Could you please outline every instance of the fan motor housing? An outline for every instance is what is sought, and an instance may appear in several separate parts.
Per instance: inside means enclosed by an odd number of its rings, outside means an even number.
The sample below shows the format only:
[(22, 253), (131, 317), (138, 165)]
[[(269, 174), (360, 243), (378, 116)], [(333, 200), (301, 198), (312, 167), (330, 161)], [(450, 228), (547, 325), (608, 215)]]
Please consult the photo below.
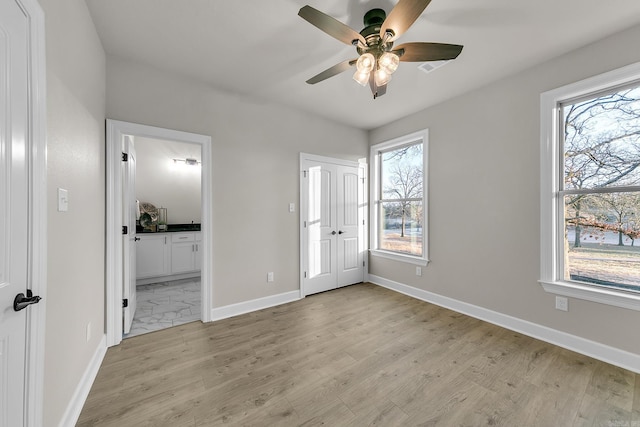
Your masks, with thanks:
[(383, 9), (377, 8), (376, 9), (372, 9), (365, 13), (363, 20), (365, 27), (368, 27), (374, 25), (381, 25), (386, 18), (386, 13)]
[(377, 57), (386, 51), (390, 50), (393, 44), (392, 42), (388, 42), (383, 46), (380, 36), (381, 27), (386, 17), (386, 13), (383, 9), (375, 8), (377, 9), (372, 9), (365, 13), (363, 20), (365, 27), (360, 33), (365, 39), (367, 43), (366, 48), (358, 44), (357, 47), (357, 52), (361, 55), (368, 52)]
[(382, 9), (372, 9), (365, 13), (363, 21), (365, 28), (359, 33), (368, 41), (367, 37), (371, 35), (377, 33), (379, 34), (381, 26), (386, 18), (386, 12)]

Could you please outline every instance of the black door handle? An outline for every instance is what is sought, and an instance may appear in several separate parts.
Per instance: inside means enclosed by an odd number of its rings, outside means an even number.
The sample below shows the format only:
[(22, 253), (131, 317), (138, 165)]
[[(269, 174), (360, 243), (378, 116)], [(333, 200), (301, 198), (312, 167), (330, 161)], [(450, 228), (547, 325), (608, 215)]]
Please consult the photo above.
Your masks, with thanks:
[(138, 241), (142, 239), (138, 237), (134, 237), (134, 241)]
[(338, 230), (338, 234), (343, 234), (347, 232), (345, 232), (340, 230), (339, 232)]
[(25, 308), (30, 305), (38, 303), (42, 298), (38, 296), (33, 296), (31, 290), (27, 290), (27, 297), (22, 293), (17, 294), (14, 300), (14, 304), (13, 305), (14, 311), (19, 311)]

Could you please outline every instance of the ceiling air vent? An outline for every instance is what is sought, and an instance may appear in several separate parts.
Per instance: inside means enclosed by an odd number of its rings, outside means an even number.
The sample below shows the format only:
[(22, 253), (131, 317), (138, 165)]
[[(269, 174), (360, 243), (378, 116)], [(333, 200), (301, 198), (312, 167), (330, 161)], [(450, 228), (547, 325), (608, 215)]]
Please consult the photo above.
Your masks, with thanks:
[(418, 66), (419, 67), (417, 68), (426, 73), (429, 73), (451, 61), (446, 60), (442, 60), (440, 61), (433, 61), (425, 62)]

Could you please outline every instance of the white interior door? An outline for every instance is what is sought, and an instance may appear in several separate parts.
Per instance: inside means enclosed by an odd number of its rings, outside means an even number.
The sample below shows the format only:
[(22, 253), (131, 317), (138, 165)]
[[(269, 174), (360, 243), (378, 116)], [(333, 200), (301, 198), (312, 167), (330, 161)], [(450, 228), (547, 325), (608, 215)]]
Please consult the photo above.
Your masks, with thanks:
[(136, 243), (138, 239), (136, 235), (136, 230), (137, 208), (135, 187), (136, 165), (136, 155), (133, 142), (131, 136), (124, 136), (123, 141), (123, 151), (127, 156), (127, 160), (123, 162), (123, 193), (124, 197), (123, 204), (123, 225), (127, 227), (127, 234), (123, 234), (123, 297), (127, 302), (126, 307), (123, 307), (123, 333), (126, 334), (130, 332), (137, 304), (136, 295)]
[(28, 217), (29, 173), (26, 162), (29, 158), (28, 143), (28, 79), (29, 75), (28, 58), (28, 19), (16, 2), (3, 0), (0, 5), (0, 427), (24, 426), (25, 364), (28, 308), (18, 311), (14, 311), (14, 299), (18, 293), (27, 294), (28, 250)]
[(306, 168), (307, 184), (306, 217), (303, 230), (307, 237), (306, 251), (304, 255), (306, 259), (306, 277), (304, 281), (305, 294), (316, 293), (336, 288), (337, 282), (336, 253), (337, 243), (337, 232), (335, 201), (336, 165), (315, 163)]
[(361, 282), (364, 274), (362, 241), (364, 231), (362, 202), (364, 193), (361, 168), (357, 165), (330, 159), (314, 156), (300, 157), (303, 173), (301, 185), (301, 252), (302, 288), (303, 296)]
[(344, 286), (351, 284), (362, 282), (364, 269), (363, 262), (364, 255), (361, 246), (363, 220), (360, 216), (361, 212), (361, 202), (363, 198), (363, 185), (358, 167), (337, 166), (336, 197), (336, 212), (338, 233), (337, 238), (337, 287)]

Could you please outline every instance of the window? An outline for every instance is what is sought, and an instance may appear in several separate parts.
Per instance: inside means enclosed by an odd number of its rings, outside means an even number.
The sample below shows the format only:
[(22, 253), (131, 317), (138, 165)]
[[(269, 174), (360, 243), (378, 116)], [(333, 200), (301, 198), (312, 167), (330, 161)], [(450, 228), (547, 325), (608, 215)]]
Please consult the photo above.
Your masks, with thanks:
[(426, 189), (427, 130), (416, 133), (373, 146), (371, 150), (371, 164), (374, 169), (372, 191), (372, 226), (371, 230), (372, 254), (422, 265), (427, 265), (427, 256)]
[(541, 172), (541, 283), (549, 292), (640, 310), (640, 63), (543, 94), (541, 100), (542, 135)]

